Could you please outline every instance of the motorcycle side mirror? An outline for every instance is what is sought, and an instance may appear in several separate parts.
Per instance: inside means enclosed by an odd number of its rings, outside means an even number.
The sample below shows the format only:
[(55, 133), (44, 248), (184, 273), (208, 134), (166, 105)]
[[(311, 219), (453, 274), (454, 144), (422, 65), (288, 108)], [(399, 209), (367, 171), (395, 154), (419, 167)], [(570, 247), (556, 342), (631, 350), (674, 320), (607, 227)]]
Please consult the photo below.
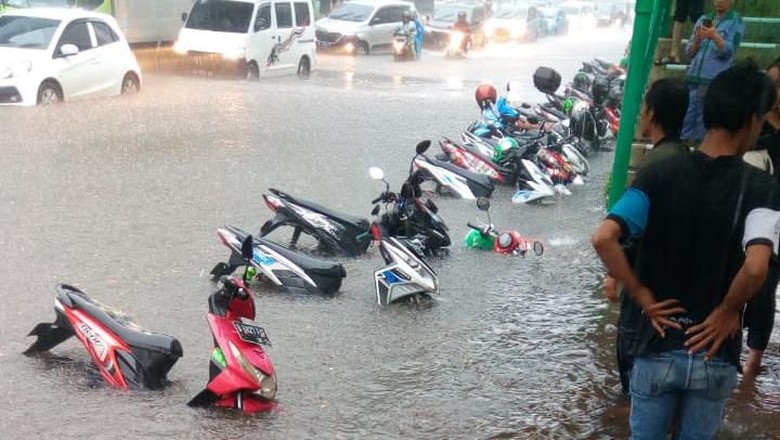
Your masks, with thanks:
[(369, 168), (369, 173), (370, 177), (374, 180), (383, 180), (384, 178), (384, 173), (382, 169), (377, 167), (373, 167)]
[(479, 197), (476, 203), (479, 210), (484, 211), (488, 211), (490, 207), (490, 202), (487, 198), (483, 197)]
[(374, 216), (378, 215), (378, 214), (380, 211), (380, 207), (377, 203), (377, 205), (375, 205), (371, 212), (371, 215)]
[(416, 152), (419, 156), (420, 155), (426, 152), (429, 148), (431, 144), (431, 140), (424, 140), (417, 144), (416, 148)]
[(241, 253), (243, 257), (247, 260), (251, 260), (254, 254), (253, 247), (253, 235), (248, 235), (242, 243), (241, 248)]

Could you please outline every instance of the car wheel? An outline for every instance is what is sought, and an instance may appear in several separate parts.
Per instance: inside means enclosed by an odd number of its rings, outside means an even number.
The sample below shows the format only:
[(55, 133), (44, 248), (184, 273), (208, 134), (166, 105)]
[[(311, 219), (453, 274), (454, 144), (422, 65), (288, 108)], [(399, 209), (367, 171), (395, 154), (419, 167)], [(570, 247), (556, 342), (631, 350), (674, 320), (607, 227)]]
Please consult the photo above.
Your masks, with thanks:
[(369, 47), (367, 43), (363, 41), (361, 41), (356, 44), (355, 49), (355, 55), (360, 56), (365, 56), (369, 55)]
[(63, 95), (61, 90), (59, 86), (56, 82), (49, 80), (45, 80), (41, 85), (38, 91), (37, 102), (40, 105), (49, 105), (58, 103), (63, 100)]
[(246, 65), (246, 71), (245, 75), (248, 80), (258, 80), (259, 78), (259, 67), (255, 61), (249, 61)]
[(311, 71), (311, 67), (310, 63), (309, 58), (304, 56), (301, 59), (298, 66), (297, 73), (299, 77), (304, 79), (309, 78)]
[(138, 78), (134, 73), (131, 72), (126, 74), (122, 82), (121, 90), (121, 94), (132, 94), (140, 92), (140, 82)]

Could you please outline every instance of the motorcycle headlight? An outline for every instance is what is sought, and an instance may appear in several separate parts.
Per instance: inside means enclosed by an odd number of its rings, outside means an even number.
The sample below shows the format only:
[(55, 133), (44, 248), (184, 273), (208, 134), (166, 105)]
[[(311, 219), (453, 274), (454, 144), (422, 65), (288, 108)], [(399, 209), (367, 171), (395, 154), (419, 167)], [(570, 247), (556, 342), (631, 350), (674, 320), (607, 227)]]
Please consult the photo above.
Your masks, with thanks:
[(264, 398), (270, 400), (275, 399), (277, 388), (276, 378), (275, 374), (268, 376), (264, 374), (250, 363), (233, 344), (229, 342), (229, 346), (233, 355), (241, 368), (243, 370), (259, 385), (259, 389), (254, 393)]
[(25, 60), (15, 62), (2, 71), (0, 73), (0, 79), (5, 79), (16, 78), (24, 76), (28, 74), (32, 69), (32, 62)]

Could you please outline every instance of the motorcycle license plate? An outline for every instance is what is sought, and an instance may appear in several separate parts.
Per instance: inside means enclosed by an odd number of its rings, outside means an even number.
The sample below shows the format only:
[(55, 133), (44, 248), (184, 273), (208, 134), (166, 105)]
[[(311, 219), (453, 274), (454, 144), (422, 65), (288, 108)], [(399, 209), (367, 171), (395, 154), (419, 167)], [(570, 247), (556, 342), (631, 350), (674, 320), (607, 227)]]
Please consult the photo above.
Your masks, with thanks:
[(245, 320), (243, 321), (234, 321), (234, 326), (240, 338), (245, 341), (253, 344), (270, 346), (272, 345), (265, 329), (261, 327), (252, 321)]

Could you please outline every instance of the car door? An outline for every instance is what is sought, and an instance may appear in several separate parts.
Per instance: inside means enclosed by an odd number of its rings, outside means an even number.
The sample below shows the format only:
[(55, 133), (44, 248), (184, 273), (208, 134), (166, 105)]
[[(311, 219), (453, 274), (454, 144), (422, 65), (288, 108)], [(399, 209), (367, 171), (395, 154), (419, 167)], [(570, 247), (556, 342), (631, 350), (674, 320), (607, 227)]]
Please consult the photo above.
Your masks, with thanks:
[[(99, 62), (96, 58), (92, 31), (86, 19), (78, 19), (69, 23), (63, 31), (58, 41), (53, 54), (53, 63), (57, 72), (56, 77), (62, 89), (64, 99), (76, 99), (91, 96), (96, 90), (94, 84), (98, 81), (100, 74)], [(63, 55), (62, 47), (67, 44), (75, 45), (78, 49), (78, 53), (71, 55)]]
[(276, 24), (274, 44), (268, 68), (272, 71), (280, 71), (289, 69), (296, 66), (297, 62), (291, 49), (296, 35), (293, 23), (293, 14), (292, 3), (288, 1), (273, 1), (274, 15)]
[(389, 48), (393, 38), (393, 34), (397, 27), (401, 26), (402, 20), (402, 10), (397, 6), (383, 6), (378, 8), (370, 22), (371, 44), (373, 49), (378, 49)]
[[(312, 59), (315, 49), (314, 30), (312, 24), (312, 9), (309, 1), (295, 1), (293, 4), (295, 34), (291, 50), (292, 54), (291, 56), (296, 64), (296, 69), (301, 57), (308, 54)], [(309, 62), (314, 63), (313, 59)]]
[(125, 73), (127, 54), (123, 47), (119, 37), (107, 23), (98, 19), (90, 19), (89, 23), (95, 36), (96, 47), (93, 49), (98, 70), (94, 87), (94, 93), (98, 95), (114, 95), (121, 91), (121, 84)]
[(272, 50), (276, 43), (277, 36), (275, 31), (272, 10), (272, 6), (270, 2), (265, 2), (258, 5), (247, 42), (246, 56), (247, 62), (254, 62), (258, 67), (258, 72), (263, 72), (269, 64), (272, 58)]

